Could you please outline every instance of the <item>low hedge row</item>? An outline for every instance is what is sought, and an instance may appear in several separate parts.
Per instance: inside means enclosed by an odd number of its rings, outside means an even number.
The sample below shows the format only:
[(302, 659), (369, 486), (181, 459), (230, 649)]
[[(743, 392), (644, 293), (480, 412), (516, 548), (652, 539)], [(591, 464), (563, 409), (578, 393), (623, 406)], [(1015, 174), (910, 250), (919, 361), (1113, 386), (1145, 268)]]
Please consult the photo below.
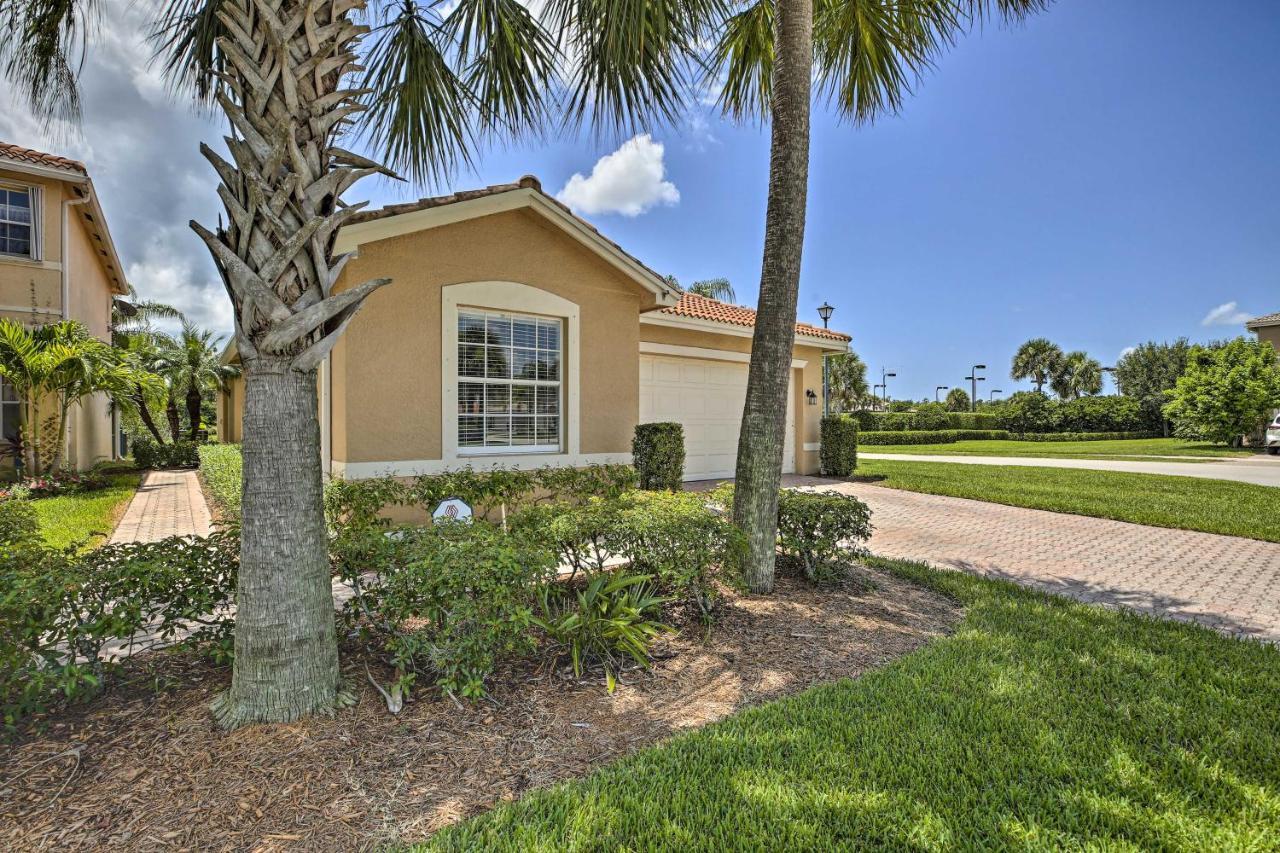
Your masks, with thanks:
[(852, 414), (861, 430), (870, 432), (879, 431), (896, 431), (995, 430), (1003, 428), (1000, 415), (987, 413), (921, 411), (913, 412), (882, 412), (860, 411)]
[(944, 444), (975, 440), (1001, 440), (1039, 442), (1062, 442), (1147, 439), (1159, 437), (1159, 433), (1138, 431), (1085, 433), (1075, 432), (1015, 434), (1005, 430), (933, 430), (904, 432), (890, 431), (867, 431), (859, 433), (859, 442), (863, 445), (915, 445)]

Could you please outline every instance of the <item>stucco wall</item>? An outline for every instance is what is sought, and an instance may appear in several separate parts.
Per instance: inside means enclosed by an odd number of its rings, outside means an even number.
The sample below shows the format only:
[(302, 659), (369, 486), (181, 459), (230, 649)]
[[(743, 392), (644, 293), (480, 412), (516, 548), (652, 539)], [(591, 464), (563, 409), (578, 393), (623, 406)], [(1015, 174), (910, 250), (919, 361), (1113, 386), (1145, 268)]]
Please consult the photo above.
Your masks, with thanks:
[(484, 281), (510, 281), (541, 289), (580, 306), (580, 450), (581, 454), (628, 453), (638, 412), (638, 313), (644, 291), (635, 283), (537, 215), (521, 209), (364, 244), (344, 272), (339, 289), (374, 277), (389, 276), (394, 282), (373, 295), (335, 349), (332, 416), (333, 459), (350, 463), (441, 460), (441, 290), (445, 285)]
[[(69, 316), (85, 325), (94, 336), (102, 340), (110, 340), (110, 310), (112, 295), (110, 283), (104, 270), (101, 251), (79, 215), (68, 216), (67, 252), (69, 303)], [(71, 422), (71, 450), (74, 463), (80, 470), (112, 457), (112, 419), (109, 399), (104, 395), (95, 395), (82, 401)]]
[(1280, 353), (1280, 326), (1268, 326), (1257, 329), (1256, 333), (1259, 340), (1270, 343)]

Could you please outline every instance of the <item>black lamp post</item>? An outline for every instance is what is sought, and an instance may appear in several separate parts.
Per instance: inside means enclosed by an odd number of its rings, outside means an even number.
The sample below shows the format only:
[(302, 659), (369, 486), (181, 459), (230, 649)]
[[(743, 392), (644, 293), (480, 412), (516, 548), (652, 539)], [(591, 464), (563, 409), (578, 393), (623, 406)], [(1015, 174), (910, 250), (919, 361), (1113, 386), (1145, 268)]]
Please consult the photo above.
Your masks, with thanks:
[(985, 381), (985, 377), (976, 376), (978, 371), (987, 369), (985, 364), (976, 364), (972, 366), (971, 375), (965, 378), (970, 381), (972, 390), (971, 395), (971, 412), (976, 412), (976, 394), (977, 392), (976, 385), (978, 381)]
[[(829, 413), (829, 373), (827, 359), (830, 354), (824, 352), (822, 357), (823, 377), (823, 416), (826, 417)], [(834, 311), (834, 307), (825, 301), (817, 310), (819, 315), (823, 322), (824, 329), (828, 328), (828, 322)]]
[(887, 411), (889, 402), (887, 392), (887, 378), (896, 378), (896, 372), (886, 372), (884, 368), (882, 368), (882, 383), (880, 386), (883, 390), (884, 399), (886, 410)]
[(949, 390), (949, 386), (936, 386), (935, 393), (935, 403), (940, 402), (939, 395), (940, 390)]
[(1003, 393), (1002, 389), (991, 389), (989, 396), (989, 402), (992, 402), (995, 394), (999, 393)]

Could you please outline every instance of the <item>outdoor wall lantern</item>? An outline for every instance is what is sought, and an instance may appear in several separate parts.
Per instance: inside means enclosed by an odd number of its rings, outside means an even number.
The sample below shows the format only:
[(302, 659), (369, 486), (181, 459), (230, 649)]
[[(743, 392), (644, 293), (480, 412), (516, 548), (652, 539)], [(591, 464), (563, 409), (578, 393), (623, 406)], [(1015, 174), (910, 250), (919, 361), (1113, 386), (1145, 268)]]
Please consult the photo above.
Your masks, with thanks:
[(816, 393), (811, 389), (806, 389), (805, 393), (806, 399), (808, 405), (816, 405), (818, 400)]

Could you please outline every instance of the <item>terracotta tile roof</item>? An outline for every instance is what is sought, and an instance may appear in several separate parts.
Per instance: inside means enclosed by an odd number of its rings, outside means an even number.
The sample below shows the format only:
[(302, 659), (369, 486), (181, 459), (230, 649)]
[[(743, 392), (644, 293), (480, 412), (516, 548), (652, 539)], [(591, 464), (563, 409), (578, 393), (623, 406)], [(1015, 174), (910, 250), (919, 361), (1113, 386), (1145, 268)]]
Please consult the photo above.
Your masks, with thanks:
[(87, 175), (87, 170), (83, 163), (69, 158), (37, 151), (9, 143), (0, 141), (0, 158), (22, 163), (72, 171)]
[[(697, 319), (726, 323), (746, 327), (754, 327), (756, 311), (746, 307), (727, 303), (687, 292), (682, 294), (679, 302), (674, 306), (664, 308), (659, 312)], [(804, 323), (796, 323), (797, 333), (812, 337), (840, 341), (851, 341), (850, 335)]]
[(472, 190), (462, 190), (443, 196), (422, 198), (417, 201), (390, 205), (378, 209), (362, 211), (349, 218), (347, 222), (352, 225), (394, 216), (524, 189), (532, 189), (547, 201), (563, 211), (660, 281), (665, 282), (666, 277), (658, 273), (604, 235), (591, 223), (573, 213), (569, 207), (544, 191), (539, 179), (532, 175), (525, 175), (513, 183), (498, 184)]
[(1252, 319), (1246, 323), (1246, 328), (1251, 329), (1267, 326), (1276, 325), (1280, 325), (1280, 312), (1277, 312)]

